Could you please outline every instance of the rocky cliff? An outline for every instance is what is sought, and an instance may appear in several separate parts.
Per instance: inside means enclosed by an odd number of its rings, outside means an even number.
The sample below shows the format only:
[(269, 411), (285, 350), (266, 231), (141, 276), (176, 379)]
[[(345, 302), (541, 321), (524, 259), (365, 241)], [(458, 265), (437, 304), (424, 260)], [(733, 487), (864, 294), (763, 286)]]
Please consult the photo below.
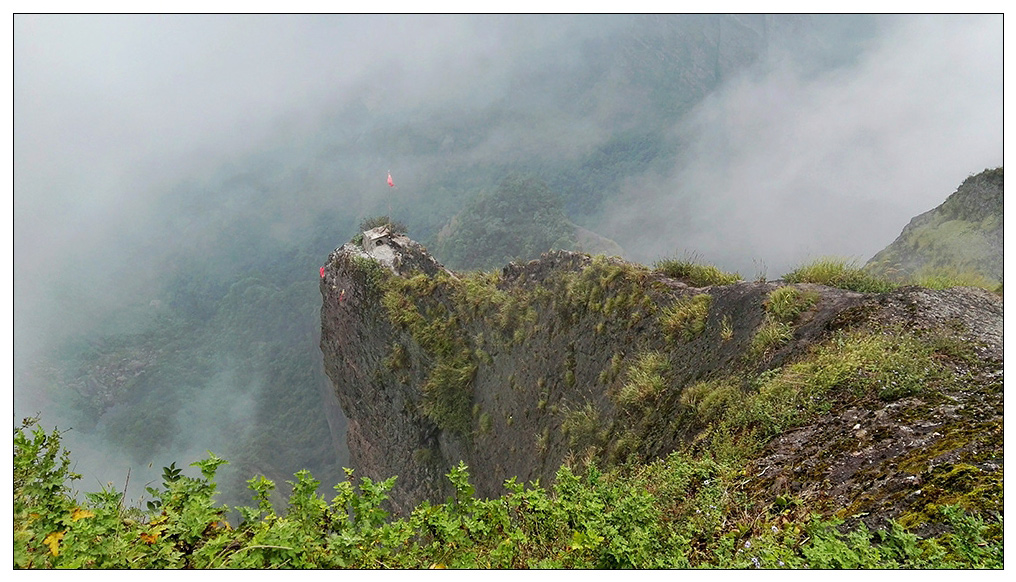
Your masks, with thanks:
[(1002, 509), (1002, 302), (998, 296), (971, 287), (934, 291), (912, 286), (881, 294), (866, 294), (817, 285), (747, 282), (700, 287), (649, 268), (615, 259), (558, 251), (524, 264), (510, 263), (499, 272), (457, 274), (444, 269), (422, 246), (381, 226), (332, 252), (322, 275), (322, 348), (326, 370), (349, 422), (348, 441), (352, 464), (360, 475), (376, 479), (399, 475), (391, 500), (394, 511), (405, 512), (424, 499), (442, 501), (452, 493), (443, 475), (462, 459), (469, 465), (478, 496), (498, 496), (506, 479), (549, 481), (561, 464), (593, 461), (604, 464), (653, 459), (677, 450), (744, 466), (745, 494), (772, 502), (777, 495), (806, 499), (841, 515), (875, 521), (906, 515), (919, 528), (927, 507), (948, 498), (981, 510)]

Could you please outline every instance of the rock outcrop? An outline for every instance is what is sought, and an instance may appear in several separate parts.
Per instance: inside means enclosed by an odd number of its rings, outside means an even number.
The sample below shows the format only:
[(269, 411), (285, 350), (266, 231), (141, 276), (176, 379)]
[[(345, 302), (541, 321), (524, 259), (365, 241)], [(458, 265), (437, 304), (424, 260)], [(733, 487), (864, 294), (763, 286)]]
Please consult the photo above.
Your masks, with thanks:
[[(760, 390), (759, 383), (813, 357), (819, 347), (835, 355), (835, 341), (848, 341), (858, 329), (877, 338), (916, 337), (936, 359), (926, 389), (895, 392), (892, 386), (876, 386), (879, 395), (839, 392), (835, 382), (829, 387), (829, 411), (775, 437), (753, 462), (751, 486), (762, 495), (788, 492), (863, 512), (893, 515), (921, 498), (917, 491), (960, 463), (978, 473), (977, 486), (996, 478), (1001, 508), (1002, 304), (998, 295), (970, 288), (935, 291), (909, 286), (885, 294), (866, 294), (812, 284), (785, 285), (778, 281), (696, 287), (640, 265), (559, 250), (524, 264), (510, 263), (498, 273), (453, 274), (410, 239), (374, 230), (330, 253), (322, 279), (322, 348), (327, 373), (347, 417), (350, 461), (359, 474), (376, 480), (398, 475), (390, 508), (403, 514), (422, 500), (443, 501), (452, 493), (443, 475), (461, 460), (468, 464), (478, 496), (500, 496), (505, 479), (549, 481), (562, 463), (594, 459), (601, 463), (657, 458), (677, 449), (694, 450), (708, 426), (702, 401), (691, 397), (716, 380), (729, 383), (740, 396), (726, 397), (730, 407)], [(774, 290), (799, 302), (799, 309), (783, 317), (784, 336), (770, 342), (761, 333), (775, 325)], [(915, 473), (898, 472), (900, 462), (910, 462)]]

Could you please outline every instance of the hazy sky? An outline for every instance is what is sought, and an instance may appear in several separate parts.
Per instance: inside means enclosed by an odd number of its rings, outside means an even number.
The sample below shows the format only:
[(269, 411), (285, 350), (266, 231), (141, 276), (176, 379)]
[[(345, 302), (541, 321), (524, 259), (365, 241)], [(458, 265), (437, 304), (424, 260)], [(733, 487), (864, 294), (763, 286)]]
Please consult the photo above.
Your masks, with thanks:
[[(20, 16), (14, 18), (14, 192), (15, 304), (20, 314), (38, 311), (39, 289), (56, 268), (80, 268), (82, 261), (69, 260), (81, 253), (97, 264), (122, 262), (132, 242), (165, 217), (153, 216), (152, 202), (179, 182), (208, 174), (230, 161), (296, 141), (353, 97), (376, 111), (480, 109), (512, 90), (519, 70), (567, 69), (585, 38), (596, 36), (621, 21), (613, 18), (384, 16)], [(911, 217), (940, 203), (967, 175), (1002, 163), (1002, 17), (996, 16), (885, 17), (881, 36), (856, 63), (821, 75), (803, 75), (794, 55), (773, 55), (765, 76), (756, 70), (730, 79), (671, 132), (687, 145), (668, 171), (628, 179), (597, 225), (642, 262), (688, 250), (738, 270), (757, 258), (777, 272), (818, 253), (848, 255), (864, 260), (890, 242)], [(558, 128), (551, 119), (528, 135), (514, 127), (476, 147), (473, 157), (553, 146), (558, 151), (585, 149), (610, 130), (588, 122)], [(102, 269), (81, 269), (83, 278)]]
[[(74, 16), (22, 15), (14, 18), (14, 269), (16, 344), (24, 345), (41, 324), (32, 315), (47, 311), (54, 270), (75, 277), (90, 306), (119, 301), (116, 291), (130, 294), (130, 278), (107, 290), (104, 277), (129, 263), (146, 264), (130, 250), (168, 217), (154, 215), (155, 201), (182, 181), (197, 180), (244, 156), (299, 142), (327, 117), (353, 99), (381, 115), (410, 111), (479, 111), (506, 94), (523, 96), (519, 72), (567, 70), (577, 60), (583, 40), (626, 26), (622, 19), (500, 16)], [(817, 75), (802, 73), (801, 55), (771, 54), (768, 65), (732, 77), (669, 132), (686, 145), (667, 171), (628, 178), (593, 227), (621, 243), (635, 261), (651, 262), (661, 256), (694, 252), (729, 269), (752, 270), (754, 262), (765, 262), (773, 278), (807, 258), (831, 253), (865, 260), (894, 239), (910, 218), (939, 204), (967, 175), (1002, 163), (1002, 17), (996, 16), (884, 16), (880, 34), (856, 63)], [(475, 161), (544, 150), (566, 155), (587, 150), (610, 133), (601, 120), (549, 116), (536, 126), (504, 125), (465, 155)], [(404, 161), (406, 173), (441, 164), (440, 156)], [(613, 106), (610, 94), (599, 108)], [(321, 204), (296, 198), (293, 204)]]

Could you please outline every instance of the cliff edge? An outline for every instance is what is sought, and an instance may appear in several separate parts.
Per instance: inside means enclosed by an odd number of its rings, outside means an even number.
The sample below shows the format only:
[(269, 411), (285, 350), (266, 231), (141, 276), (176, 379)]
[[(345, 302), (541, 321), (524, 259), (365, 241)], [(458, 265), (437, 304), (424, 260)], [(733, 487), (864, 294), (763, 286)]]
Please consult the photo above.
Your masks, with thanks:
[(350, 460), (359, 475), (377, 479), (399, 476), (390, 498), (393, 511), (404, 514), (422, 500), (443, 501), (453, 493), (445, 474), (462, 459), (468, 466), (479, 497), (501, 496), (505, 479), (549, 482), (562, 464), (594, 462), (602, 465), (656, 459), (676, 450), (745, 468), (745, 494), (767, 504), (780, 495), (808, 500), (814, 509), (879, 526), (887, 519), (909, 519), (908, 528), (932, 528), (929, 506), (950, 501), (981, 511), (1002, 510), (1002, 300), (980, 289), (958, 288), (936, 291), (910, 286), (885, 293), (862, 293), (807, 283), (745, 282), (709, 286), (617, 259), (556, 250), (526, 264), (510, 263), (499, 272), (456, 274), (444, 268), (418, 244), (381, 226), (331, 252), (322, 274), (322, 349), (326, 371), (347, 417)]

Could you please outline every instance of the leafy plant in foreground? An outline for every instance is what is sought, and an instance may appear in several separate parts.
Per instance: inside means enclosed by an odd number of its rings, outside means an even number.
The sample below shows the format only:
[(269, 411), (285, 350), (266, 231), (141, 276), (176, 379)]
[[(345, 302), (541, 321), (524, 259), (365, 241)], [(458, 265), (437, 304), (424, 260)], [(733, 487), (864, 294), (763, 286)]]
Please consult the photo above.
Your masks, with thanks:
[(407, 517), (393, 518), (382, 507), (396, 478), (376, 482), (363, 477), (355, 487), (350, 469), (330, 501), (316, 492), (319, 484), (306, 470), (296, 473), (285, 513), (277, 513), (268, 499), (275, 484), (261, 476), (248, 481), (256, 506), (237, 508), (243, 520), (234, 527), (224, 521), (226, 507), (214, 504), (216, 471), (225, 461), (215, 456), (192, 464), (201, 476), (185, 476), (172, 465), (164, 473), (164, 488), (154, 491), (161, 503), (159, 511), (124, 510), (118, 491), (89, 492), (81, 503), (69, 494), (68, 453), (60, 448), (58, 432), (46, 433), (30, 420), (15, 430), (15, 567), (39, 568), (230, 568), (253, 569), (332, 568), (677, 568), (700, 567), (741, 568), (970, 568), (1002, 568), (1001, 516), (990, 523), (957, 507), (943, 507), (949, 533), (925, 540), (892, 523), (887, 530), (871, 531), (862, 525), (844, 533), (837, 522), (806, 514), (797, 500), (786, 500), (761, 513), (748, 511), (739, 492), (744, 474), (741, 467), (675, 453), (656, 462), (603, 472), (593, 465), (577, 472), (563, 465), (550, 488), (507, 480), (505, 494), (495, 499), (477, 499), (465, 464), (452, 467), (447, 475), (455, 493), (443, 504), (420, 503)]

